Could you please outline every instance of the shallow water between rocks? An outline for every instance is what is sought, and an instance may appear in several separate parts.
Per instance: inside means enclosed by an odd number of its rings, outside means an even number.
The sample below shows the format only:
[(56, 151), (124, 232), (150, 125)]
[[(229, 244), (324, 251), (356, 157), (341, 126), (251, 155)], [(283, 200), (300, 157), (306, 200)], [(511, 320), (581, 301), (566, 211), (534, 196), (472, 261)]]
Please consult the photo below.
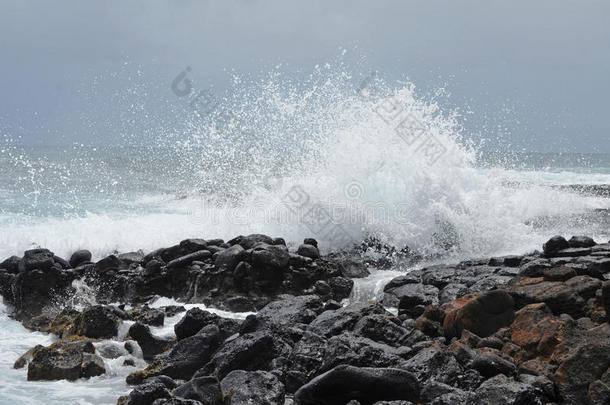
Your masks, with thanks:
[[(74, 382), (64, 381), (26, 381), (27, 367), (17, 370), (13, 368), (13, 363), (25, 352), (36, 345), (49, 345), (57, 338), (48, 334), (30, 331), (9, 317), (10, 309), (0, 302), (0, 345), (3, 349), (0, 355), (0, 380), (4, 382), (0, 387), (0, 405), (25, 404), (38, 405), (42, 403), (49, 405), (71, 404), (80, 405), (115, 405), (119, 396), (129, 393), (132, 388), (125, 383), (126, 376), (137, 369), (144, 368), (146, 363), (138, 355), (132, 356), (123, 349), (121, 343), (133, 321), (122, 322), (116, 340), (96, 342), (96, 347), (113, 342), (123, 353), (120, 357), (113, 359), (105, 359), (106, 374), (88, 379), (80, 379)], [(371, 274), (367, 278), (356, 279), (351, 297), (343, 303), (381, 299), (384, 287), (390, 280), (405, 272), (396, 270), (381, 270), (371, 269)], [(203, 304), (182, 304), (172, 299), (161, 297), (149, 305), (156, 308), (169, 305), (183, 305), (187, 310), (196, 307), (215, 313), (223, 317), (238, 319), (245, 319), (250, 313), (234, 313), (207, 307)], [(184, 316), (184, 311), (172, 317), (166, 318), (163, 327), (150, 327), (153, 334), (160, 337), (173, 337), (175, 324)], [(124, 366), (123, 361), (128, 358), (134, 360), (136, 367)], [(289, 398), (286, 403), (292, 403)]]

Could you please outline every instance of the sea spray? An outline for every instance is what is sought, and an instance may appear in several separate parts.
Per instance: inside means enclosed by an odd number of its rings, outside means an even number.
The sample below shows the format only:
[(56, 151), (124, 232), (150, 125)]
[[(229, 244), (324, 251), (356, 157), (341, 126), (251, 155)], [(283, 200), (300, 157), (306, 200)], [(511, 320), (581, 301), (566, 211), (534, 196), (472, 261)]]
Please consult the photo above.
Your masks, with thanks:
[[(0, 204), (0, 256), (5, 257), (41, 245), (64, 257), (81, 248), (91, 249), (96, 259), (116, 251), (152, 250), (189, 237), (230, 237), (256, 232), (282, 236), (295, 245), (305, 237), (319, 238), (323, 250), (340, 249), (372, 236), (401, 249), (406, 246), (428, 258), (445, 257), (459, 258), (524, 252), (554, 233), (576, 233), (595, 224), (596, 220), (575, 224), (566, 218), (608, 206), (608, 199), (547, 187), (548, 172), (531, 171), (519, 176), (499, 166), (480, 168), (477, 161), (478, 149), (460, 127), (461, 115), (455, 111), (443, 111), (435, 98), (420, 96), (412, 83), (385, 83), (378, 74), (364, 85), (373, 88), (363, 96), (361, 81), (340, 64), (319, 66), (304, 80), (293, 79), (275, 71), (260, 80), (235, 77), (226, 93), (217, 94), (218, 110), (194, 116), (193, 111), (173, 106), (170, 111), (180, 116), (170, 122), (145, 110), (146, 87), (140, 83), (116, 96), (116, 107), (130, 111), (129, 131), (123, 131), (122, 143), (132, 148), (75, 146), (55, 149), (26, 148), (5, 140), (0, 157), (2, 168), (2, 188), (7, 196)], [(286, 200), (295, 187), (317, 211), (295, 211)], [(443, 154), (432, 160), (421, 147), (427, 138), (442, 146)], [(410, 120), (405, 133), (405, 120), (388, 120), (386, 105), (393, 105)], [(610, 182), (610, 175), (597, 173), (597, 180)], [(419, 139), (415, 139), (419, 127), (426, 129)], [(542, 223), (536, 218), (554, 218)]]

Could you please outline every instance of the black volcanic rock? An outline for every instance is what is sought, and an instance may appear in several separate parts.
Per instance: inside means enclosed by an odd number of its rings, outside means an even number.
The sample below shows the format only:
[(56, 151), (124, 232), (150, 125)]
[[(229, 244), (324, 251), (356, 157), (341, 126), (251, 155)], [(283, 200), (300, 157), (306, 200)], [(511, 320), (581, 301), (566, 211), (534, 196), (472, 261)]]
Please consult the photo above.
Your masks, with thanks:
[(159, 360), (160, 366), (149, 368), (153, 375), (160, 374), (168, 376), (175, 379), (188, 379), (192, 377), (195, 372), (209, 362), (213, 354), (220, 346), (224, 339), (224, 336), (216, 325), (208, 325), (195, 335), (183, 339), (176, 343), (168, 353), (164, 354)]
[(347, 257), (341, 261), (341, 270), (342, 276), (349, 278), (363, 278), (371, 275), (365, 264), (361, 261), (356, 260), (352, 258)]
[(481, 373), (484, 377), (489, 378), (499, 374), (510, 376), (515, 375), (516, 369), (514, 362), (510, 359), (505, 358), (499, 350), (490, 348), (486, 348), (481, 350), (479, 349), (472, 362), (471, 367)]
[(218, 326), (220, 331), (226, 336), (230, 336), (237, 331), (239, 324), (236, 320), (224, 318), (196, 307), (187, 311), (183, 318), (173, 327), (177, 338), (179, 340), (195, 335), (206, 326), (210, 325), (214, 325)]
[(102, 259), (95, 263), (94, 271), (98, 274), (103, 275), (109, 272), (116, 272), (122, 268), (122, 263), (120, 259), (115, 255), (111, 255)]
[(289, 260), (289, 253), (286, 247), (282, 245), (270, 245), (262, 243), (256, 245), (252, 252), (252, 265), (259, 268), (272, 271), (281, 271), (287, 268)]
[(158, 260), (154, 259), (152, 259), (146, 263), (144, 270), (144, 275), (149, 276), (155, 275), (160, 273), (163, 265), (163, 263)]
[(543, 246), (543, 251), (546, 256), (553, 256), (557, 254), (561, 250), (569, 248), (570, 246), (569, 242), (563, 237), (558, 235), (553, 237), (546, 242)]
[(195, 378), (176, 388), (172, 393), (175, 397), (192, 400), (205, 405), (223, 405), (225, 404), (220, 386), (218, 380), (214, 377), (198, 377), (200, 378)]
[(19, 264), (21, 260), (22, 259), (16, 256), (12, 256), (0, 263), (0, 269), (5, 269), (8, 273), (12, 274), (16, 274), (19, 273)]
[(565, 281), (577, 275), (576, 271), (572, 267), (559, 266), (561, 267), (556, 267), (545, 270), (543, 274), (546, 281)]
[(96, 305), (91, 307), (86, 308), (81, 314), (76, 317), (72, 332), (74, 334), (94, 338), (111, 338), (117, 335), (118, 329), (118, 318), (110, 308), (100, 305)]
[(297, 252), (297, 254), (301, 256), (307, 257), (312, 259), (316, 259), (320, 257), (319, 249), (315, 246), (307, 244), (302, 244), (298, 247)]
[[(203, 404), (199, 401), (194, 400), (190, 399), (186, 399), (174, 396), (170, 398), (165, 398), (157, 399), (151, 404), (154, 405), (201, 405)], [(223, 405), (225, 404), (220, 404)]]
[[(17, 317), (21, 319), (39, 315), (43, 309), (54, 305), (57, 298), (63, 295), (67, 296), (72, 282), (75, 277), (74, 273), (64, 270), (61, 265), (55, 262), (53, 253), (45, 249), (36, 249), (25, 252), (23, 257), (19, 263), (19, 272), (14, 279), (8, 277), (5, 281), (13, 283), (10, 288), (14, 294), (4, 294), (4, 298), (14, 305), (17, 311)], [(3, 290), (8, 290), (10, 286), (3, 286)]]
[(563, 249), (556, 252), (555, 255), (559, 256), (560, 257), (572, 257), (587, 256), (591, 254), (592, 252), (591, 248), (574, 248), (570, 247), (570, 248)]
[(147, 360), (152, 360), (155, 356), (168, 350), (172, 345), (174, 341), (159, 338), (152, 335), (149, 327), (140, 322), (136, 322), (129, 328), (128, 334), (132, 339), (136, 341), (142, 350), (144, 359)]
[(545, 271), (552, 268), (552, 265), (550, 261), (546, 259), (540, 258), (541, 259), (536, 259), (526, 263), (520, 267), (519, 275), (527, 277), (539, 277), (543, 275)]
[(453, 353), (443, 345), (426, 342), (422, 342), (426, 347), (421, 349), (412, 357), (407, 360), (402, 368), (413, 373), (422, 384), (428, 380), (438, 381), (447, 384), (455, 384), (460, 377), (464, 374), (464, 370)]
[(354, 328), (354, 333), (378, 342), (382, 342), (394, 346), (400, 346), (402, 339), (408, 334), (408, 330), (402, 327), (398, 318), (384, 314), (372, 314), (361, 318), (356, 324)]
[[(404, 405), (414, 403), (448, 404), (459, 403), (603, 403), (609, 394), (610, 330), (607, 321), (610, 303), (610, 244), (593, 245), (585, 238), (547, 242), (547, 253), (534, 252), (526, 255), (486, 258), (417, 269), (391, 281), (384, 289), (386, 301), (399, 306), (399, 316), (394, 316), (379, 303), (363, 302), (342, 306), (338, 301), (349, 296), (355, 282), (346, 276), (367, 275), (362, 270), (372, 262), (348, 251), (314, 258), (289, 253), (283, 241), (256, 234), (225, 242), (192, 238), (172, 247), (157, 250), (138, 261), (122, 256), (109, 256), (95, 264), (83, 263), (76, 269), (44, 248), (25, 252), (24, 259), (10, 258), (0, 270), (0, 290), (27, 326), (68, 337), (71, 333), (115, 335), (115, 319), (134, 320), (160, 324), (163, 317), (176, 313), (174, 308), (151, 309), (144, 305), (161, 296), (232, 310), (259, 310), (242, 322), (223, 318), (201, 309), (189, 310), (175, 328), (177, 340), (156, 338), (147, 325), (137, 321), (126, 336), (137, 341), (150, 364), (145, 370), (133, 372), (126, 381), (141, 384), (119, 403), (202, 404), (282, 404), (284, 396), (296, 393), (295, 404)], [(86, 377), (100, 372), (100, 360), (87, 350), (72, 351), (64, 340), (65, 348), (47, 351), (49, 375)], [(72, 280), (82, 277), (101, 302), (121, 302), (115, 307), (99, 305), (85, 309), (84, 315), (68, 308), (56, 316), (58, 306), (73, 296)], [(42, 348), (38, 345), (16, 362), (25, 367)], [(112, 350), (100, 343), (99, 353), (117, 359), (125, 350)], [(138, 354), (133, 340), (123, 344), (129, 353)], [(411, 377), (397, 380), (393, 370), (397, 370)], [(306, 239), (307, 248), (317, 245)], [(22, 271), (14, 274), (15, 262)]]
[(384, 305), (391, 307), (400, 307), (406, 310), (408, 310), (418, 305), (424, 305), (437, 304), (439, 289), (432, 285), (418, 284), (404, 284), (404, 285), (391, 289), (386, 289), (383, 300)]
[(260, 310), (256, 316), (259, 321), (271, 327), (279, 329), (288, 328), (297, 324), (308, 324), (316, 318), (316, 316), (322, 312), (322, 302), (319, 297), (311, 295), (294, 297), (289, 295), (282, 295), (276, 300), (270, 303)]
[(378, 401), (389, 400), (400, 400), (417, 401), (420, 394), (420, 385), (413, 374), (403, 370), (388, 368), (362, 368), (350, 366), (339, 366), (315, 378), (296, 392), (295, 399), (299, 405), (328, 405), (345, 404), (351, 400), (355, 400), (364, 405), (370, 405)]
[[(270, 245), (274, 245), (274, 239), (266, 235), (260, 234), (252, 234), (247, 236), (242, 236), (235, 239), (233, 241), (237, 240), (236, 244), (237, 243), (247, 250), (252, 248), (261, 243)], [(232, 241), (227, 242), (231, 245), (233, 244)]]
[(187, 239), (180, 242), (179, 244), (153, 252), (145, 257), (142, 261), (146, 263), (148, 260), (159, 256), (164, 262), (168, 263), (177, 258), (188, 255), (201, 250), (205, 250), (207, 247), (206, 241), (202, 239)]
[(525, 404), (543, 404), (543, 392), (529, 384), (520, 382), (512, 378), (500, 374), (485, 381), (476, 389), (473, 404), (510, 404), (514, 405)]
[(243, 334), (236, 338), (225, 343), (212, 357), (209, 363), (197, 372), (196, 377), (212, 374), (216, 375), (220, 380), (234, 370), (268, 370), (270, 363), (277, 354), (276, 345), (280, 343), (274, 335), (268, 330), (261, 330), (255, 332)]
[(99, 375), (105, 373), (104, 363), (99, 357), (95, 355), (95, 348), (89, 339), (80, 339), (78, 340), (60, 340), (47, 347), (38, 346), (33, 350), (32, 357), (29, 363), (27, 376), (28, 380), (75, 380), (79, 378), (87, 378)]
[(326, 280), (331, 288), (333, 295), (335, 300), (341, 300), (349, 297), (353, 288), (354, 284), (353, 280), (342, 277), (333, 277)]
[(211, 357), (218, 349), (225, 339), (216, 325), (208, 325), (195, 335), (181, 340), (171, 347), (171, 349), (160, 355), (144, 370), (134, 372), (127, 377), (127, 383), (132, 384), (138, 384), (150, 377), (164, 375), (176, 379), (189, 380), (195, 372), (209, 362)]
[(361, 319), (369, 315), (377, 314), (389, 316), (391, 314), (385, 310), (381, 304), (377, 303), (355, 303), (334, 311), (325, 311), (315, 318), (309, 325), (309, 330), (322, 336), (330, 336), (338, 334), (346, 330), (352, 330)]
[(54, 254), (47, 249), (33, 249), (33, 250), (24, 251), (24, 255), (19, 264), (19, 268), (20, 272), (25, 272), (33, 270), (49, 271), (55, 263), (54, 258)]
[(167, 264), (167, 268), (170, 269), (182, 267), (186, 267), (195, 261), (204, 261), (211, 258), (212, 254), (207, 250), (199, 250), (199, 251), (182, 256), (172, 260)]
[(306, 238), (303, 240), (303, 244), (306, 244), (311, 245), (317, 247), (318, 247), (318, 243), (316, 239), (312, 238)]
[(227, 405), (245, 405), (249, 404), (266, 405), (284, 405), (285, 390), (284, 386), (274, 374), (263, 371), (250, 371), (236, 370), (229, 373), (220, 383), (224, 396), (228, 400)]
[(596, 243), (592, 238), (585, 236), (572, 236), (572, 237), (568, 242), (570, 246), (570, 247), (577, 248), (587, 248), (592, 247), (596, 245)]
[(245, 257), (246, 253), (244, 249), (241, 245), (237, 244), (223, 251), (219, 252), (214, 261), (215, 266), (219, 269), (228, 271), (232, 272), (240, 261)]
[(224, 309), (233, 312), (250, 312), (255, 310), (252, 300), (244, 296), (234, 296), (224, 300), (222, 305)]
[(165, 311), (161, 309), (151, 308), (146, 305), (142, 307), (138, 307), (127, 312), (133, 320), (149, 325), (154, 326), (163, 326), (165, 318)]
[(198, 239), (193, 238), (189, 239), (182, 240), (179, 244), (180, 250), (182, 254), (186, 255), (187, 254), (193, 253), (207, 248), (208, 242), (203, 239)]
[(165, 399), (172, 397), (169, 391), (163, 383), (159, 381), (152, 381), (136, 386), (129, 395), (121, 397), (118, 400), (117, 405), (148, 405), (153, 403), (153, 401), (166, 398)]

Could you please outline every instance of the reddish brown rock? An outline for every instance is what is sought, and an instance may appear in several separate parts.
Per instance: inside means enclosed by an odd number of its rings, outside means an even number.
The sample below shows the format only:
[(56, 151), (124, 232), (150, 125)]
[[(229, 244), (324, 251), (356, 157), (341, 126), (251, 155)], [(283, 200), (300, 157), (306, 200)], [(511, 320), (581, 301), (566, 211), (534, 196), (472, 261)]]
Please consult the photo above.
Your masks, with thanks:
[(529, 345), (534, 344), (539, 340), (541, 333), (535, 327), (540, 321), (552, 315), (551, 311), (545, 303), (534, 303), (526, 306), (517, 312), (514, 321), (511, 325), (511, 341), (522, 347), (526, 347)]
[(557, 367), (552, 365), (547, 362), (541, 360), (534, 359), (523, 362), (519, 366), (518, 371), (522, 374), (526, 374), (538, 376), (543, 376), (547, 378), (552, 379), (554, 372)]
[(480, 296), (480, 294), (473, 293), (467, 294), (460, 297), (452, 301), (446, 303), (441, 306), (442, 310), (447, 314), (453, 311), (461, 308), (468, 303), (474, 299)]
[(493, 290), (469, 301), (459, 309), (455, 309), (447, 314), (443, 323), (444, 333), (446, 338), (450, 339), (455, 336), (460, 336), (463, 330), (466, 329), (481, 337), (486, 337), (492, 334), (501, 328), (511, 324), (514, 318), (514, 303), (512, 298), (506, 291), (500, 290)]

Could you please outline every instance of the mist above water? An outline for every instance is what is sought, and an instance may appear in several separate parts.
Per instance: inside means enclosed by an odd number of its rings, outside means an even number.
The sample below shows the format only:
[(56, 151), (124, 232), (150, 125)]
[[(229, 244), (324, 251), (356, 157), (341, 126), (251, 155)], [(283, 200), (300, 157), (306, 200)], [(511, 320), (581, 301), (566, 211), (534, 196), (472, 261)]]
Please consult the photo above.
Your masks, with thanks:
[[(372, 236), (398, 248), (407, 247), (425, 256), (459, 258), (521, 252), (535, 248), (553, 233), (589, 233), (594, 236), (608, 237), (596, 218), (573, 220), (577, 216), (610, 206), (606, 198), (549, 187), (552, 171), (538, 167), (528, 170), (499, 162), (480, 164), (481, 147), (470, 142), (459, 124), (463, 118), (458, 111), (443, 111), (439, 98), (446, 97), (441, 88), (435, 96), (421, 96), (413, 83), (387, 83), (377, 75), (357, 77), (341, 64), (319, 66), (302, 82), (274, 70), (261, 80), (233, 77), (230, 89), (218, 95), (191, 82), (187, 69), (166, 82), (174, 91), (172, 113), (180, 114), (179, 125), (171, 124), (147, 111), (142, 100), (147, 86), (140, 82), (114, 97), (117, 109), (125, 108), (126, 122), (109, 122), (109, 127), (125, 126), (120, 143), (97, 148), (79, 144), (68, 148), (23, 148), (6, 138), (0, 156), (3, 192), (9, 196), (0, 203), (0, 257), (18, 253), (37, 244), (64, 256), (79, 248), (90, 248), (97, 257), (116, 251), (151, 250), (188, 237), (224, 237), (257, 232), (284, 237), (294, 244), (306, 237), (317, 237), (325, 249), (342, 249)], [(569, 169), (560, 176), (565, 181), (583, 182), (583, 174)], [(588, 168), (598, 182), (610, 183), (608, 172)], [(514, 151), (502, 151), (506, 157)]]

